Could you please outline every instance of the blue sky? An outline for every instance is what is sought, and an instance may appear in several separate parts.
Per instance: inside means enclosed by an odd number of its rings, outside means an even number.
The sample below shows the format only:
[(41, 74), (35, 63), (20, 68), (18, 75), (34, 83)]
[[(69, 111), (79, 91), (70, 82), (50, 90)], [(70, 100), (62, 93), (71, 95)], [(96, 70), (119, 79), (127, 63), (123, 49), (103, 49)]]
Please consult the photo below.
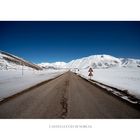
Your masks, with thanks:
[(102, 22), (104, 21), (99, 22), (95, 21), (65, 22), (47, 22), (43, 21), (34, 22), (36, 21), (28, 22), (4, 22), (0, 21), (0, 50), (5, 51), (24, 58), (29, 61), (36, 63), (44, 62), (49, 61), (47, 62), (63, 61), (67, 62), (73, 59), (79, 58), (91, 55), (98, 54), (107, 54), (119, 57), (140, 58), (140, 22)]

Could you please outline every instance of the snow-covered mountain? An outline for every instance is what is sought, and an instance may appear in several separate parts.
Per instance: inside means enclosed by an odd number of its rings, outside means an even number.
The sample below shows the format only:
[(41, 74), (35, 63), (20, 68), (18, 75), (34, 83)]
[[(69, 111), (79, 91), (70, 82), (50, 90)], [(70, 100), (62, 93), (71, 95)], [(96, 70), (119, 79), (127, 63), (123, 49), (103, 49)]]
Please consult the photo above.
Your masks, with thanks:
[(72, 68), (77, 68), (82, 69), (90, 67), (97, 68), (106, 68), (115, 66), (119, 66), (121, 62), (120, 59), (116, 58), (112, 56), (106, 55), (91, 55), (93, 56), (86, 57), (79, 59), (73, 60), (67, 64), (67, 67)]
[(1, 51), (0, 52), (0, 70), (17, 69), (15, 70), (20, 69), (21, 69), (23, 65), (24, 69), (32, 69), (41, 70), (42, 68), (37, 65), (36, 65), (21, 58), (11, 54)]
[(79, 59), (73, 60), (68, 63), (67, 63), (66, 67), (69, 68), (75, 68), (84, 69), (89, 67), (96, 68), (104, 68), (119, 67), (140, 67), (140, 60), (138, 59), (121, 58), (118, 58), (108, 55), (91, 55), (93, 56), (86, 57)]
[(91, 55), (93, 56), (86, 57), (79, 59), (73, 60), (67, 63), (63, 62), (49, 63), (42, 63), (38, 65), (42, 67), (42, 68), (49, 69), (56, 69), (67, 68), (71, 69), (76, 68), (81, 69), (85, 69), (90, 67), (98, 69), (106, 68), (119, 67), (140, 67), (140, 60), (138, 59), (121, 58), (117, 58), (109, 55)]
[(57, 62), (53, 63), (42, 63), (37, 65), (44, 69), (59, 69), (66, 68), (66, 64), (68, 63), (62, 62)]

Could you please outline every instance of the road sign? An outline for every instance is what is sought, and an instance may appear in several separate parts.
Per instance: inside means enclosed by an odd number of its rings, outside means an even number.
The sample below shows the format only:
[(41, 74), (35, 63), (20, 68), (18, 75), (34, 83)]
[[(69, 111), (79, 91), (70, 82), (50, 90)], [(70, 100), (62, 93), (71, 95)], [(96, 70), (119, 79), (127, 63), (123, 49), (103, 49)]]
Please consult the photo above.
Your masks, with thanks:
[(89, 77), (93, 76), (92, 72), (90, 72), (88, 76), (91, 76)]
[(93, 69), (91, 68), (90, 67), (88, 72), (93, 72)]
[(91, 68), (90, 67), (88, 71), (89, 73), (88, 77), (89, 76), (90, 76), (90, 80), (93, 75), (93, 69)]

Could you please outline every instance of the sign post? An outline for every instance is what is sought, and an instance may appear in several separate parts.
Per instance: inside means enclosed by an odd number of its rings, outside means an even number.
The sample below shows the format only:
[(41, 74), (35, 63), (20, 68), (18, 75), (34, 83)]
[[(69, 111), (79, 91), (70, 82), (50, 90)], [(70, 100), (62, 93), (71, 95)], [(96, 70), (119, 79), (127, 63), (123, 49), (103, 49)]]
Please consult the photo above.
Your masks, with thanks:
[(90, 81), (91, 79), (91, 78), (93, 75), (93, 69), (91, 68), (90, 67), (88, 71), (89, 73), (88, 77), (89, 75), (90, 77)]

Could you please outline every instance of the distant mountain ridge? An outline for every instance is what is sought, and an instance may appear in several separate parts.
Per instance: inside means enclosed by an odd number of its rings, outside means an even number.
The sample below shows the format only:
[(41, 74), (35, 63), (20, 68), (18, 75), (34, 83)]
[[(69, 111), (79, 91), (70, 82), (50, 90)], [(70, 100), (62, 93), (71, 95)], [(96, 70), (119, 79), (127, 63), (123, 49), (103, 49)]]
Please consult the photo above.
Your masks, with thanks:
[(62, 62), (56, 62), (52, 63), (41, 63), (37, 65), (44, 69), (59, 69), (66, 68), (66, 64), (68, 63)]
[(100, 55), (93, 55), (86, 57), (84, 57), (79, 59), (73, 60), (67, 63), (63, 62), (57, 62), (51, 63), (45, 62), (47, 63), (34, 64), (25, 60), (21, 58), (6, 52), (0, 51), (0, 68), (1, 70), (6, 69), (21, 69), (21, 66), (24, 66), (25, 69), (28, 68), (39, 70), (46, 69), (74, 69), (76, 68), (81, 69), (85, 69), (91, 67), (95, 69), (103, 69), (115, 67), (127, 67), (125, 68), (130, 67), (128, 68), (140, 67), (140, 59), (123, 58), (119, 58), (109, 55), (104, 55), (106, 54)]
[(63, 68), (67, 68), (72, 69), (72, 68), (85, 69), (90, 67), (98, 69), (106, 68), (119, 67), (140, 67), (140, 59), (121, 58), (117, 58), (113, 56), (109, 55), (105, 55), (105, 54), (103, 55), (93, 55), (86, 57), (81, 58), (79, 59), (73, 60), (67, 63), (63, 62), (49, 63), (42, 63), (38, 65), (42, 67), (43, 68), (51, 68), (55, 69), (59, 68), (59, 69)]

